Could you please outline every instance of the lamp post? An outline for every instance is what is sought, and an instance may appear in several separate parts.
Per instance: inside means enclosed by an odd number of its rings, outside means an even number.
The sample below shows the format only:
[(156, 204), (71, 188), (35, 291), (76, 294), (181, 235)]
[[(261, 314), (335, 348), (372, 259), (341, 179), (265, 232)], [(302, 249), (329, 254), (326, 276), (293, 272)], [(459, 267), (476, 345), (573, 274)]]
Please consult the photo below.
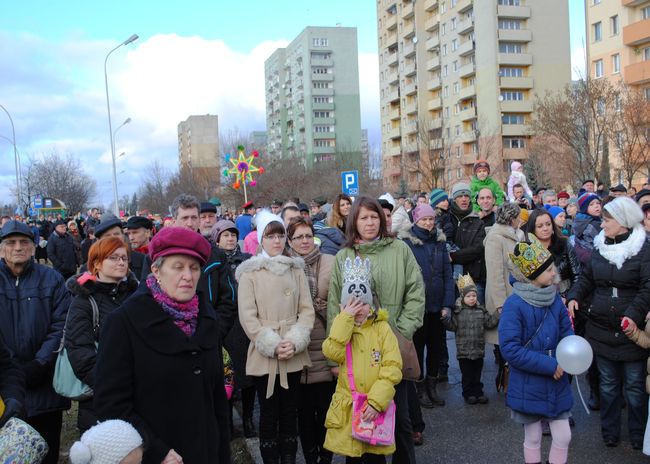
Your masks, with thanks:
[[(105, 84), (107, 108), (108, 117), (109, 133), (111, 147), (112, 165), (113, 187), (114, 212), (117, 218), (119, 216), (118, 196), (117, 187), (116, 164), (114, 141), (114, 136), (111, 119), (107, 71), (107, 62), (110, 55), (121, 46), (130, 44), (139, 38), (138, 34), (133, 34), (127, 39), (108, 52), (105, 58), (104, 64)], [(121, 127), (129, 121), (130, 123), (130, 118), (123, 123)]]
[(16, 178), (17, 200), (19, 208), (22, 197), (20, 175), (17, 146), (16, 147), (15, 129), (12, 117), (8, 111), (4, 106), (0, 104), (0, 108), (5, 112), (9, 119), (11, 125), (12, 131), (12, 139), (10, 142), (12, 143), (14, 151), (15, 163)]

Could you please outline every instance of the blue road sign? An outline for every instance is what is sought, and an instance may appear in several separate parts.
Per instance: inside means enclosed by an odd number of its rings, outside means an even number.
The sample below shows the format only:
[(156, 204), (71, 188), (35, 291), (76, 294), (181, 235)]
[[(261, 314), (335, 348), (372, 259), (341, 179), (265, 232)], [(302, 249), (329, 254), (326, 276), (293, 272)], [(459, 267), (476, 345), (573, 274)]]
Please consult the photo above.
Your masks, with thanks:
[(34, 209), (35, 208), (39, 209), (43, 207), (43, 200), (41, 196), (36, 196), (33, 201), (34, 205)]
[(347, 171), (341, 173), (342, 181), (342, 192), (350, 196), (355, 196), (359, 194), (359, 190), (358, 171), (354, 170), (355, 171)]

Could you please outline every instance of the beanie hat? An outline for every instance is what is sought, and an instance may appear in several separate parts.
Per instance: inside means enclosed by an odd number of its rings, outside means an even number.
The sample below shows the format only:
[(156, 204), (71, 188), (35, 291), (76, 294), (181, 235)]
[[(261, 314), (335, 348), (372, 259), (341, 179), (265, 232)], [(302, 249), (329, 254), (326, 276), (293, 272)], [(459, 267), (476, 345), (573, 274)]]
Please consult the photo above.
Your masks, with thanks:
[(66, 221), (62, 220), (63, 219), (59, 219), (54, 222), (54, 227), (56, 227), (60, 225), (66, 225), (67, 228), (67, 224)]
[(468, 184), (464, 182), (457, 182), (452, 188), (451, 195), (453, 200), (454, 200), (463, 195), (470, 196), (471, 196), (471, 192), (469, 184)]
[(393, 209), (394, 210), (397, 205), (393, 196), (389, 193), (385, 193), (379, 197), (378, 200), (382, 200), (382, 199), (387, 201), (392, 205)]
[(548, 208), (547, 209), (552, 218), (555, 219), (559, 214), (564, 213), (565, 213), (565, 210), (562, 208), (558, 206), (552, 206)]
[(530, 242), (523, 241), (516, 244), (514, 249), (514, 253), (509, 253), (510, 260), (521, 272), (528, 280), (534, 280), (544, 272), (554, 261), (553, 256), (549, 250), (545, 248), (533, 234), (529, 234)]
[(435, 218), (435, 212), (433, 208), (429, 205), (425, 204), (420, 204), (413, 210), (412, 214), (413, 218), (413, 222), (416, 223), (421, 219), (427, 217), (431, 217)]
[(620, 225), (628, 229), (632, 229), (643, 221), (644, 215), (641, 207), (630, 198), (623, 196), (624, 197), (619, 197), (607, 203), (604, 208)]
[(519, 205), (515, 203), (505, 202), (500, 206), (499, 206), (496, 212), (495, 222), (502, 225), (510, 225), (514, 219), (518, 218), (521, 213), (521, 209)]
[(435, 208), (439, 203), (443, 201), (448, 200), (448, 196), (446, 192), (444, 190), (440, 189), (433, 189), (430, 194), (429, 197), (429, 201), (431, 206)]
[(130, 424), (121, 420), (108, 420), (94, 426), (85, 432), (77, 442), (71, 447), (69, 455), (72, 464), (113, 464), (121, 462), (128, 454), (139, 447), (143, 444), (142, 438), (134, 427)]
[(481, 160), (477, 160), (474, 164), (473, 171), (475, 174), (479, 168), (487, 168), (489, 174), (491, 170), (489, 164), (487, 160)]
[(600, 201), (600, 197), (594, 193), (586, 192), (579, 196), (578, 201), (578, 206), (581, 213), (586, 214), (590, 203), (594, 200)]
[(520, 208), (520, 213), (519, 217), (522, 222), (522, 228), (528, 221), (530, 214), (529, 210), (526, 208)]
[(265, 209), (256, 214), (255, 218), (257, 226), (257, 235), (258, 243), (262, 243), (264, 232), (267, 226), (272, 222), (279, 222), (284, 229), (284, 223), (281, 217), (272, 213), (267, 209)]
[(515, 172), (520, 170), (522, 168), (522, 164), (521, 163), (517, 161), (513, 161), (511, 164), (511, 172)]
[(232, 221), (222, 219), (218, 221), (212, 226), (210, 238), (211, 238), (214, 244), (218, 243), (221, 233), (227, 230), (233, 230), (235, 234), (239, 237), (239, 231), (236, 226)]
[(459, 276), (456, 283), (460, 293), (461, 297), (463, 297), (472, 291), (477, 293), (477, 288), (470, 274), (469, 274)]
[(557, 198), (560, 199), (564, 198), (565, 199), (570, 199), (570, 196), (568, 192), (564, 191), (560, 191), (557, 195)]

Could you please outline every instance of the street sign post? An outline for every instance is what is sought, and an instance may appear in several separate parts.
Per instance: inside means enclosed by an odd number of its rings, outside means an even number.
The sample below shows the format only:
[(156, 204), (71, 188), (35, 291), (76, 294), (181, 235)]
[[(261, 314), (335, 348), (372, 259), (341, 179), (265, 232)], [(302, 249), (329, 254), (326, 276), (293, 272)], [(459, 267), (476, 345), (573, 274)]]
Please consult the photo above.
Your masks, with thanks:
[(356, 196), (359, 194), (359, 190), (358, 171), (354, 170), (355, 171), (346, 171), (341, 173), (342, 181), (342, 192), (350, 196)]

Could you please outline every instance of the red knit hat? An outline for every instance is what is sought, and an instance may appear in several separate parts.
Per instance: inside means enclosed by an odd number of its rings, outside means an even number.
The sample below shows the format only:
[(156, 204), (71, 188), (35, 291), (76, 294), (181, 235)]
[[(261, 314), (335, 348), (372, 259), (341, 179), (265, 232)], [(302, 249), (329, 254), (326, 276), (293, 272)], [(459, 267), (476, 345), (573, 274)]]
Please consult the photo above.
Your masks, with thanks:
[(161, 257), (178, 254), (194, 257), (203, 265), (207, 262), (211, 254), (211, 246), (209, 242), (198, 233), (183, 227), (164, 227), (161, 231), (156, 234), (149, 244), (149, 255), (152, 262)]
[(560, 199), (564, 198), (565, 199), (570, 199), (570, 197), (569, 193), (565, 191), (562, 191), (557, 194), (557, 198)]
[(479, 168), (487, 168), (488, 170), (488, 175), (491, 171), (491, 169), (489, 164), (487, 160), (479, 159), (474, 164), (473, 170), (475, 174)]

